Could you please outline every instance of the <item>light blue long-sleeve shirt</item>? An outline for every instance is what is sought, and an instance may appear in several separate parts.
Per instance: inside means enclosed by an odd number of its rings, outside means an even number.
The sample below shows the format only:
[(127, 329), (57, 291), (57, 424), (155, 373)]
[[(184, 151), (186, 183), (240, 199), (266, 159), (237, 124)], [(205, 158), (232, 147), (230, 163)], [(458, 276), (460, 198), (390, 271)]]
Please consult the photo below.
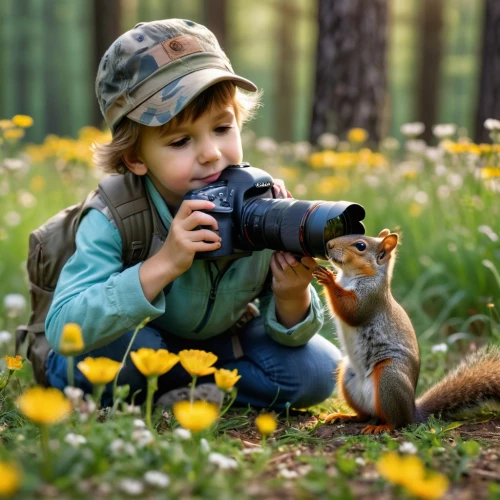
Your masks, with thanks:
[[(310, 285), (311, 295), (311, 305), (307, 316), (303, 321), (291, 328), (286, 328), (277, 321), (272, 289), (266, 283), (272, 251), (268, 250), (254, 252), (249, 256), (234, 260), (221, 276), (214, 261), (194, 260), (192, 266), (163, 290), (151, 303), (145, 298), (139, 278), (140, 263), (124, 269), (122, 258), (122, 240), (119, 232), (113, 223), (100, 211), (91, 209), (82, 219), (76, 235), (76, 251), (62, 269), (46, 320), (46, 333), (49, 343), (58, 352), (63, 326), (71, 321), (81, 325), (86, 352), (111, 342), (127, 331), (133, 329), (147, 317), (151, 318), (152, 325), (181, 337), (196, 339), (204, 339), (220, 334), (235, 324), (246, 309), (247, 303), (259, 296), (261, 313), (264, 317), (266, 331), (275, 340), (283, 345), (296, 346), (305, 344), (323, 325), (323, 306), (314, 288)], [(155, 206), (165, 227), (169, 230), (172, 217), (165, 202), (148, 178), (146, 185)], [(210, 291), (216, 292), (214, 301), (210, 297)]]

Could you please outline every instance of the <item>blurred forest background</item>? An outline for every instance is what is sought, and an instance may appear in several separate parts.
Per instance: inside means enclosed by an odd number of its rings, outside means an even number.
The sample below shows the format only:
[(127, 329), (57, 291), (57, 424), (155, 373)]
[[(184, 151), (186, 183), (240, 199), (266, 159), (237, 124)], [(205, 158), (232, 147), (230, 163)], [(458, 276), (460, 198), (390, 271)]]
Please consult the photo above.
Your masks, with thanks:
[[(500, 0), (201, 0), (0, 0), (0, 297), (16, 293), (28, 296), (27, 258), (29, 233), (63, 208), (82, 200), (103, 175), (94, 167), (90, 145), (109, 141), (94, 93), (95, 73), (101, 57), (115, 39), (141, 21), (178, 17), (203, 23), (216, 34), (238, 74), (248, 78), (264, 90), (264, 106), (242, 134), (245, 160), (283, 180), (296, 198), (315, 200), (352, 200), (366, 207), (366, 234), (377, 234), (383, 227), (401, 228), (404, 239), (392, 288), (408, 312), (422, 340), (454, 342), (472, 338), (500, 338), (500, 202)], [(0, 313), (0, 328), (12, 328), (5, 302)], [(330, 338), (332, 328), (324, 324)]]
[(494, 117), (494, 87), (493, 74), (499, 35), (494, 33), (494, 24), (500, 18), (500, 2), (492, 0), (298, 0), (137, 0), (1, 0), (0, 5), (1, 38), (0, 55), (0, 115), (6, 117), (21, 113), (34, 117), (34, 126), (26, 132), (27, 142), (41, 142), (47, 134), (75, 137), (80, 128), (87, 125), (103, 125), (94, 94), (94, 80), (98, 62), (111, 42), (138, 22), (173, 17), (190, 19), (206, 25), (215, 32), (237, 71), (264, 89), (264, 104), (257, 119), (249, 125), (259, 136), (271, 136), (280, 141), (316, 140), (322, 132), (331, 132), (342, 136), (351, 127), (364, 127), (375, 140), (388, 135), (400, 138), (399, 126), (406, 122), (418, 120), (426, 125), (425, 139), (431, 139), (431, 124), (454, 123), (467, 129), (469, 136), (482, 141), (489, 140), (482, 124), (487, 117)]

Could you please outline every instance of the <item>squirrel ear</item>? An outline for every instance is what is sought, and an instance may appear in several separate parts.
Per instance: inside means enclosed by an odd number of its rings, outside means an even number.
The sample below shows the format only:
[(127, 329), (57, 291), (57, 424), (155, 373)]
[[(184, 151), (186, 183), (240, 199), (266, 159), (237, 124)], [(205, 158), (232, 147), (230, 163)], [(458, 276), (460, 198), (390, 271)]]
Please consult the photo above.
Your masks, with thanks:
[(378, 238), (384, 238), (390, 234), (390, 230), (386, 228), (387, 229), (384, 229), (379, 233)]
[(388, 261), (393, 251), (396, 247), (398, 243), (398, 235), (394, 233), (387, 235), (384, 239), (379, 245), (377, 253), (377, 260), (380, 265)]

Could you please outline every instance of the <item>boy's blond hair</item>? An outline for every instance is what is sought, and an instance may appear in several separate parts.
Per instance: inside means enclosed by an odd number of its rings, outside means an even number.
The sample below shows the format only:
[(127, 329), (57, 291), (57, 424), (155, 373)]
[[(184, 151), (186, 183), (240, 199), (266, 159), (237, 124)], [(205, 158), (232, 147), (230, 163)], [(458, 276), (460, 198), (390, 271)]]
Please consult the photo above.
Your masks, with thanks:
[[(214, 106), (222, 107), (229, 105), (233, 106), (236, 119), (240, 130), (243, 124), (253, 118), (257, 109), (260, 105), (261, 92), (250, 93), (242, 91), (230, 81), (222, 81), (213, 85), (204, 91), (179, 113), (163, 126), (155, 127), (160, 135), (173, 130), (186, 122), (195, 121)], [(125, 117), (118, 125), (111, 141), (105, 144), (94, 143), (92, 147), (94, 163), (106, 173), (112, 174), (114, 173), (125, 174), (128, 169), (123, 159), (124, 155), (130, 152), (136, 153), (140, 144), (141, 131), (146, 126)]]

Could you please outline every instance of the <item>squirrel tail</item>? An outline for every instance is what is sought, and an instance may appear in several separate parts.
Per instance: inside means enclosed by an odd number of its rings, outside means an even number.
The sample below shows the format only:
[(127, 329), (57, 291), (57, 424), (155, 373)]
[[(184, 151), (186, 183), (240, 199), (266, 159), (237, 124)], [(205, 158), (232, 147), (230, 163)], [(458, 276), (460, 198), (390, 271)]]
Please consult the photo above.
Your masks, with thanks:
[(486, 401), (493, 400), (500, 402), (500, 346), (489, 345), (466, 357), (457, 367), (434, 386), (424, 393), (416, 402), (416, 421), (425, 422), (431, 414), (441, 414), (452, 415), (458, 411), (470, 408), (476, 408)]

